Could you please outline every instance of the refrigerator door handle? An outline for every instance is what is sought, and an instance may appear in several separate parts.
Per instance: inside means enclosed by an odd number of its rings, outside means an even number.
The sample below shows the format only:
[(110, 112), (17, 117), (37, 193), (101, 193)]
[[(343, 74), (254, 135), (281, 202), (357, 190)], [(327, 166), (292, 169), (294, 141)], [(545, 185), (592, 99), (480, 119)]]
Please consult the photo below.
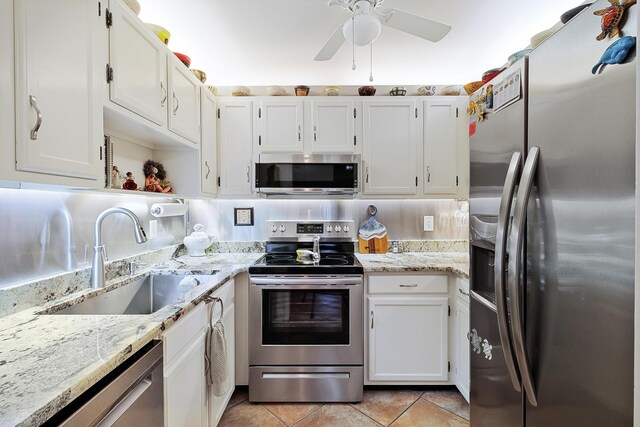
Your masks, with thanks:
[(507, 370), (509, 374), (514, 389), (519, 392), (521, 391), (521, 385), (511, 344), (511, 335), (508, 325), (506, 304), (505, 281), (506, 269), (505, 269), (507, 237), (511, 208), (517, 180), (520, 170), (522, 156), (520, 152), (514, 152), (511, 158), (503, 188), (499, 211), (496, 235), (494, 270), (496, 302), (496, 307), (498, 322), (498, 329)]
[(509, 304), (514, 342), (513, 343), (523, 385), (529, 401), (533, 406), (537, 406), (537, 399), (534, 387), (531, 369), (527, 354), (522, 325), (523, 325), (520, 302), (520, 275), (522, 263), (523, 247), (523, 237), (526, 231), (525, 227), (527, 207), (539, 157), (539, 147), (532, 147), (528, 153), (517, 194), (511, 233), (508, 244), (508, 252), (510, 256), (508, 262), (508, 276)]

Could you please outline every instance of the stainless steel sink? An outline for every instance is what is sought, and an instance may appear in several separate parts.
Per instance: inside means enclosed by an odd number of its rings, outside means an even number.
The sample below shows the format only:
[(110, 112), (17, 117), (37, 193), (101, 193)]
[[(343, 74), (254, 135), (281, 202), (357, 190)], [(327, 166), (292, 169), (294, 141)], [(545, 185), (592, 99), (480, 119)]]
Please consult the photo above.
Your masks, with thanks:
[(75, 314), (84, 315), (103, 315), (107, 314), (118, 315), (128, 315), (151, 314), (172, 303), (177, 301), (182, 297), (182, 293), (178, 291), (178, 286), (182, 279), (189, 277), (195, 278), (199, 285), (212, 277), (207, 275), (150, 275), (121, 287), (52, 313), (50, 314), (71, 315)]

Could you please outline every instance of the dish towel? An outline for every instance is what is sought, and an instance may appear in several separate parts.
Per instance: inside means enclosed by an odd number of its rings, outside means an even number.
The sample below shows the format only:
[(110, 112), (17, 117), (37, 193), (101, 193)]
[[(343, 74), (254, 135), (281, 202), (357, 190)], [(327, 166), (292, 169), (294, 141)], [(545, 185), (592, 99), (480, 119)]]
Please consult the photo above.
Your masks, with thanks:
[[(227, 391), (228, 385), (229, 369), (226, 354), (226, 347), (224, 325), (220, 319), (215, 325), (209, 327), (206, 337), (206, 373), (207, 383), (211, 386), (215, 396), (222, 396)], [(211, 307), (211, 312), (213, 312), (214, 307)]]

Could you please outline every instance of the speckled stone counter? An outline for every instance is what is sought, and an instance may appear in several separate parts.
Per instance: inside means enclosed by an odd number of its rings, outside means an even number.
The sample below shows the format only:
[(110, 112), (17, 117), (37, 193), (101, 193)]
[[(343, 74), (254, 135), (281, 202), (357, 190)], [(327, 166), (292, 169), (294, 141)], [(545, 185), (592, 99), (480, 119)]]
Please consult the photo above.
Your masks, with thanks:
[(445, 272), (459, 275), (465, 278), (469, 278), (469, 257), (467, 253), (463, 252), (406, 252), (397, 254), (390, 253), (384, 254), (357, 254), (357, 258), (363, 266), (365, 273), (380, 272)]
[[(27, 309), (0, 319), (0, 426), (27, 426), (38, 425), (44, 422), (137, 351), (154, 339), (159, 338), (162, 332), (211, 293), (258, 259), (262, 253), (216, 253), (201, 257), (182, 256), (155, 264), (133, 276), (111, 277), (104, 289), (79, 291), (39, 306)], [(43, 314), (125, 285), (150, 273), (159, 274), (179, 274), (212, 275), (210, 279), (187, 294), (186, 302), (173, 304), (149, 315), (51, 315)], [(468, 277), (468, 255), (463, 252), (410, 252), (399, 254), (369, 255), (358, 254), (357, 258), (363, 265), (366, 272), (446, 272)]]
[(152, 270), (155, 274), (209, 274), (216, 272), (210, 279), (187, 294), (186, 302), (169, 305), (150, 315), (55, 315), (37, 314), (60, 304), (70, 305), (98, 293), (102, 293), (142, 277), (149, 273), (149, 269), (137, 275), (110, 281), (105, 288), (98, 291), (87, 290), (75, 293), (44, 306), (34, 307), (0, 319), (0, 422), (0, 426), (25, 426), (40, 425), (137, 351), (152, 340), (160, 337), (161, 333), (181, 316), (188, 312), (213, 291), (217, 289), (260, 257), (259, 253), (227, 254), (211, 254), (202, 258), (183, 257), (156, 265)]

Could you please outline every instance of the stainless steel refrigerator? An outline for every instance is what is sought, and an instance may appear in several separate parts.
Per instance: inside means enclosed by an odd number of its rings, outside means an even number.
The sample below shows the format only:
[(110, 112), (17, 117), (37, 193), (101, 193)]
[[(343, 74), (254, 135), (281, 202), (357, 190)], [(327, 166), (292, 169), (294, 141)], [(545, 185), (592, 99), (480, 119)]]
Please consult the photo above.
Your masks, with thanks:
[[(636, 59), (633, 53), (623, 65), (608, 65), (595, 75), (590, 72), (608, 46), (618, 38), (598, 42), (600, 18), (592, 12), (610, 6), (609, 1), (598, 0), (530, 54), (490, 82), (495, 88), (509, 76), (519, 76), (518, 100), (499, 110), (489, 111), (470, 140), (471, 158), (470, 224), (471, 232), (471, 392), (471, 426), (631, 426), (633, 415), (633, 361), (635, 173), (635, 107)], [(629, 8), (623, 35), (636, 36), (637, 5)]]

